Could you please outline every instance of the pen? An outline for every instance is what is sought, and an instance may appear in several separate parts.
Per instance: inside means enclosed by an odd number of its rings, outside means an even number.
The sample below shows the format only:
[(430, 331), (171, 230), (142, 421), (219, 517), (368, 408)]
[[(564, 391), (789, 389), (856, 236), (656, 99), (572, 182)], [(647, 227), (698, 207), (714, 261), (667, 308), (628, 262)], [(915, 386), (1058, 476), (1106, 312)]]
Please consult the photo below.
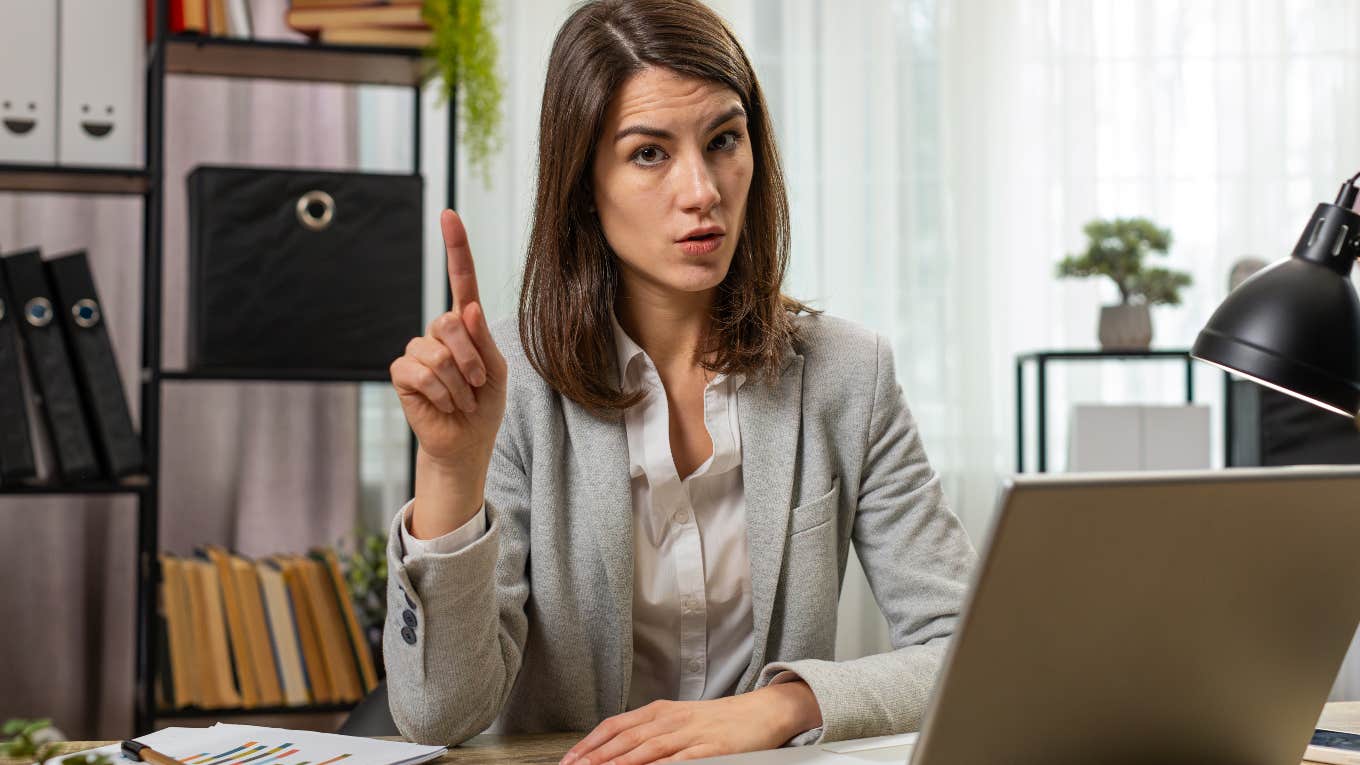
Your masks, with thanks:
[(153, 750), (149, 746), (135, 740), (125, 740), (121, 742), (122, 753), (134, 760), (148, 762), (154, 765), (183, 765), (178, 760)]

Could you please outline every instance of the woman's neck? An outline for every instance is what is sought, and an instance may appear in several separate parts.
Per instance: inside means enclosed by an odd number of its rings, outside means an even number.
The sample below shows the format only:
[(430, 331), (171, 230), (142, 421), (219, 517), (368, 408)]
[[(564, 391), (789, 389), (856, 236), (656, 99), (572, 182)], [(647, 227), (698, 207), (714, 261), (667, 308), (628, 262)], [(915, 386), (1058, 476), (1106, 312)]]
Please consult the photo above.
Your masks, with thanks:
[(621, 290), (615, 304), (615, 314), (623, 330), (645, 351), (659, 369), (669, 369), (686, 366), (697, 367), (696, 352), (709, 328), (711, 307), (716, 290), (710, 290), (700, 293), (686, 293), (663, 295)]

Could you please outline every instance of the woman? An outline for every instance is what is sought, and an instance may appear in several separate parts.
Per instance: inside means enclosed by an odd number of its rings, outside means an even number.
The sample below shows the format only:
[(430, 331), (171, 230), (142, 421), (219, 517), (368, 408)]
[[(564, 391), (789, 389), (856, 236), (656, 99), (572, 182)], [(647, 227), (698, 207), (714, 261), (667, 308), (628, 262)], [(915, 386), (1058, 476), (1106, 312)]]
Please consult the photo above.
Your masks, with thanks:
[[(973, 551), (941, 493), (894, 375), (889, 347), (869, 330), (813, 312), (782, 293), (790, 226), (780, 166), (764, 97), (739, 43), (714, 13), (694, 0), (604, 0), (579, 6), (560, 30), (551, 52), (542, 106), (536, 207), (517, 320), (490, 328), (481, 308), (465, 228), (453, 211), (441, 216), (454, 304), (391, 365), (393, 383), (420, 443), (414, 500), (394, 518), (389, 549), (389, 619), (384, 646), (393, 719), (411, 740), (454, 744), (483, 731), (590, 730), (563, 762), (638, 764), (914, 730), (957, 616)], [(890, 625), (895, 651), (853, 661), (833, 662), (838, 591), (852, 540)]]

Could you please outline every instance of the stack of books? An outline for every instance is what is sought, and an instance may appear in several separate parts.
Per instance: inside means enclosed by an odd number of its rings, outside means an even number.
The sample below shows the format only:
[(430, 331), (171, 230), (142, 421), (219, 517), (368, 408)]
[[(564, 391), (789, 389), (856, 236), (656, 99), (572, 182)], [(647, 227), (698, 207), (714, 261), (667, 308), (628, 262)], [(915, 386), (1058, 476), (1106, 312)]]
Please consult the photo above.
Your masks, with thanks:
[[(253, 38), (253, 24), (249, 0), (168, 0), (167, 30), (171, 34), (197, 34), (218, 37)], [(146, 37), (148, 41), (154, 39), (154, 9), (156, 0), (145, 0)]]
[(423, 18), (421, 0), (292, 0), (286, 21), (290, 27), (324, 43), (333, 44), (420, 48), (428, 47), (433, 42), (433, 33)]
[(376, 688), (378, 679), (369, 645), (360, 626), (334, 550), (317, 547), (308, 555), (281, 555), (253, 561), (216, 546), (203, 546), (191, 558), (161, 555), (162, 582), (159, 596), (161, 671), (157, 687), (158, 705), (163, 709), (244, 709), (354, 703)]

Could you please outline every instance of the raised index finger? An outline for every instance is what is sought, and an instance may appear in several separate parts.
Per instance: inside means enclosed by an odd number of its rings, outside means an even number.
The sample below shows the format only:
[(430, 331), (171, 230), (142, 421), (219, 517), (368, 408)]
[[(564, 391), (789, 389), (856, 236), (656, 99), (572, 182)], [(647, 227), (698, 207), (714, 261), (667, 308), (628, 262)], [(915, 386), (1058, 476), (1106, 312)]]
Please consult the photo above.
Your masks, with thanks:
[(446, 248), (448, 276), (453, 300), (453, 309), (461, 314), (462, 308), (471, 302), (477, 302), (479, 298), (474, 264), (465, 229), (460, 217), (452, 209), (445, 209), (441, 215), (440, 221), (442, 233)]

